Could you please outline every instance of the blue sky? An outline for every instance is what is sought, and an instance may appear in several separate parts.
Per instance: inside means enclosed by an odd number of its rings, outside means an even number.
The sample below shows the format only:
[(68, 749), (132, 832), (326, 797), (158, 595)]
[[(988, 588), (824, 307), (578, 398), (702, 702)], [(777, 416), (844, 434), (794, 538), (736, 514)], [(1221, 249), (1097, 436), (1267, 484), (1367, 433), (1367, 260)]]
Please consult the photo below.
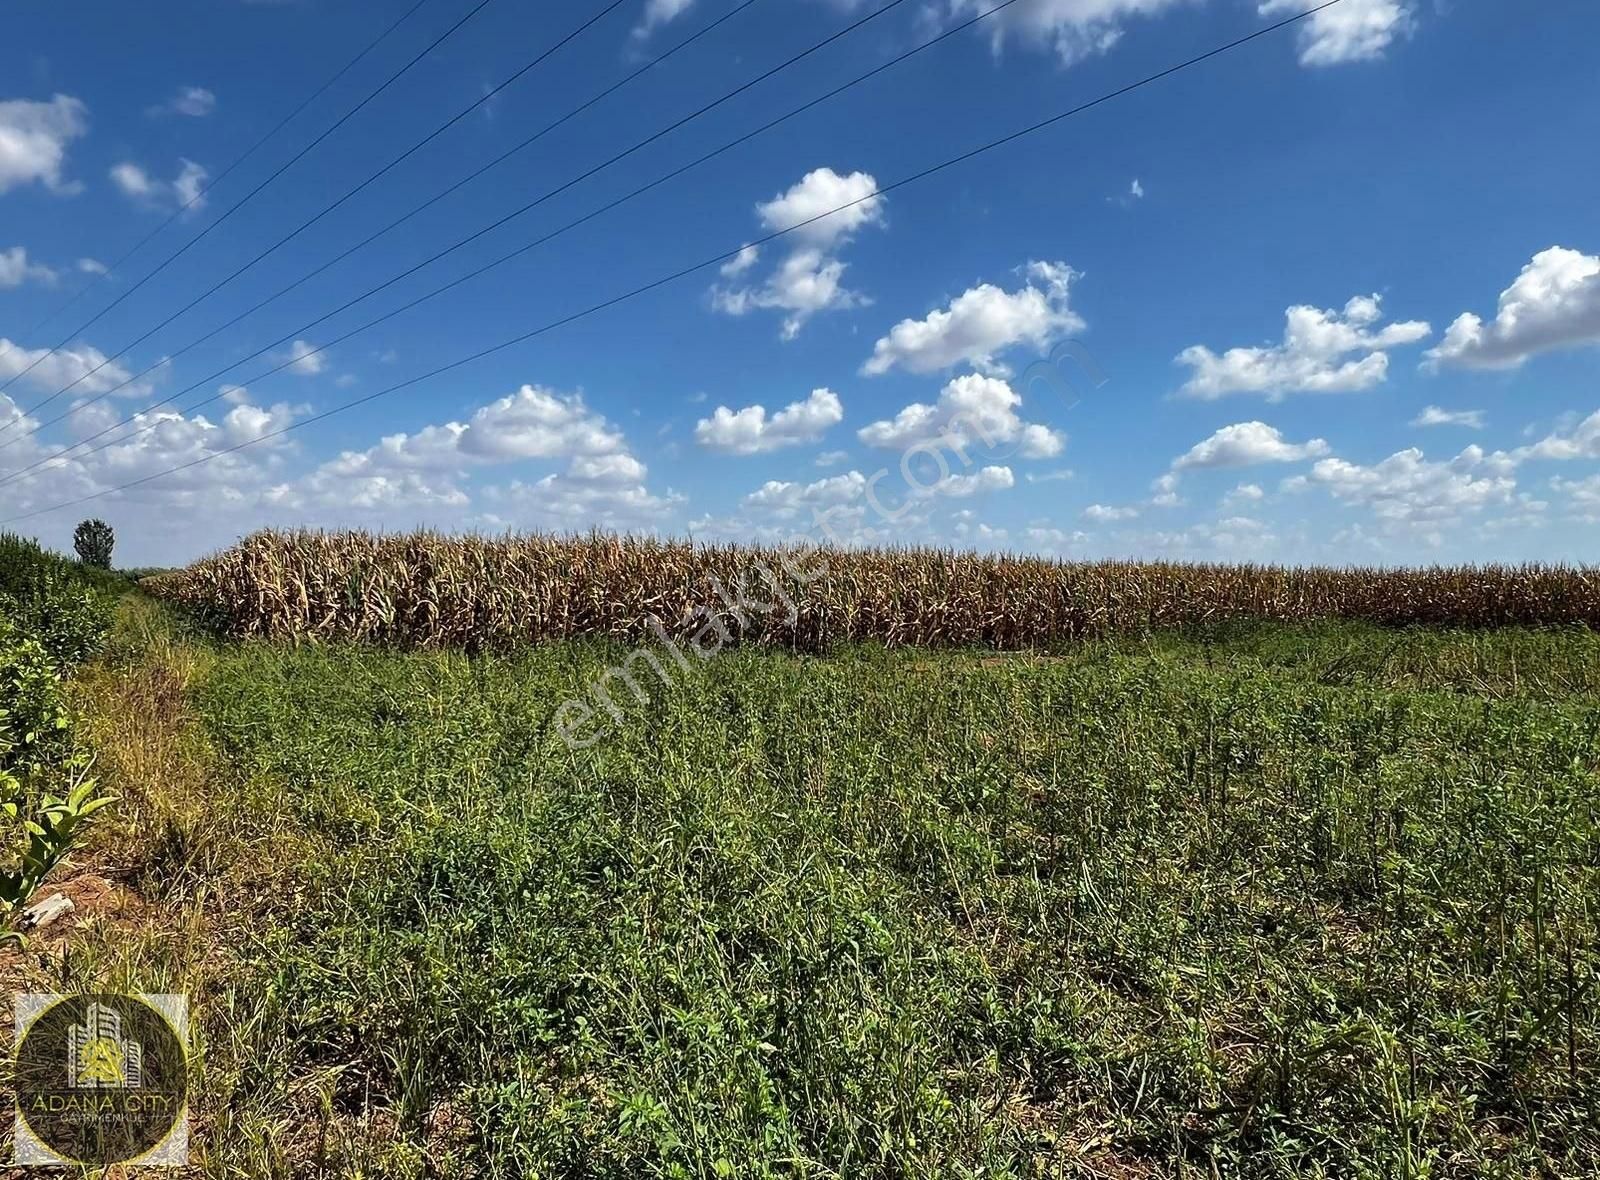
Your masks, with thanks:
[[(629, 0), (326, 218), (124, 354), (121, 350), (435, 129), (604, 6), (491, 2), (383, 93), (159, 274), (127, 292), (466, 13), (477, 0), (430, 0), (233, 173), (217, 176), (413, 2), (194, 0), (150, 8), (94, 1), (13, 6), (0, 65), (0, 409), (0, 518), (33, 513), (215, 454), (177, 475), (8, 524), (65, 549), (76, 521), (95, 514), (116, 526), (123, 563), (182, 563), (263, 525), (624, 530), (723, 539), (822, 537), (853, 543), (930, 543), (1067, 556), (1383, 563), (1593, 558), (1600, 519), (1600, 166), (1589, 143), (1600, 118), (1592, 61), (1600, 10), (1576, 1), (1538, 6), (1354, 0), (925, 180), (873, 196), (906, 175), (1295, 13), (1284, 0), (1022, 0), (855, 88), (415, 309), (310, 356), (307, 351), (559, 227), (971, 17), (995, 0), (912, 0), (343, 314), (304, 326), (874, 10), (829, 0), (756, 0), (677, 54), (387, 235), (201, 345), (193, 342), (420, 204), (735, 7), (729, 0)], [(712, 267), (478, 361), (280, 435), (287, 427), (854, 200), (851, 207)], [(192, 198), (194, 202), (114, 274), (95, 275)], [(55, 353), (46, 352), (122, 294), (127, 296)], [(216, 373), (282, 337), (265, 356)]]

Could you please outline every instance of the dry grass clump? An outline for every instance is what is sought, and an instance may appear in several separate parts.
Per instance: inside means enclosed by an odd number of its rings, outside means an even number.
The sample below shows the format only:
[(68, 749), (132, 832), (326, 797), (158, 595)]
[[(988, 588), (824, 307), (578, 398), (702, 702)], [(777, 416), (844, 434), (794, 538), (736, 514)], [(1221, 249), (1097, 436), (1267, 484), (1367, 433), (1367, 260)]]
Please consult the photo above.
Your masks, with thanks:
[(891, 645), (973, 645), (1012, 650), (1131, 629), (1180, 627), (1243, 619), (1293, 622), (1332, 618), (1359, 619), (1389, 626), (1600, 625), (1600, 575), (1583, 568), (1535, 565), (1400, 569), (1289, 567), (1122, 561), (1074, 562), (924, 549), (787, 551), (776, 548), (613, 537), (380, 535), (358, 532), (265, 532), (187, 569), (145, 581), (147, 590), (200, 611), (235, 637), (362, 640), (412, 647), (499, 648), (582, 635), (644, 640), (656, 621), (676, 635), (716, 626), (733, 639), (815, 651), (843, 641), (876, 640)]

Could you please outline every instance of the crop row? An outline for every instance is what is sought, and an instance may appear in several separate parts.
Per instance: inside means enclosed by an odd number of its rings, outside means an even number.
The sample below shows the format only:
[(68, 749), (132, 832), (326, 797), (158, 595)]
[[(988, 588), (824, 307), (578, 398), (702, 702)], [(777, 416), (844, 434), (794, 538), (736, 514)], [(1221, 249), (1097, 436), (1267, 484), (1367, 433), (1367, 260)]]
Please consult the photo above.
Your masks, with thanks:
[(843, 642), (874, 640), (893, 645), (974, 645), (1013, 650), (1118, 631), (1192, 626), (1231, 620), (1361, 619), (1385, 625), (1600, 625), (1600, 575), (1581, 568), (1533, 565), (1397, 569), (1300, 567), (1112, 561), (1076, 562), (926, 549), (796, 550), (617, 537), (378, 535), (356, 532), (267, 532), (184, 570), (146, 581), (153, 593), (195, 608), (229, 634), (242, 637), (369, 641), (411, 647), (496, 648), (590, 634), (638, 641), (661, 628), (677, 636), (708, 630), (727, 639), (814, 650)]

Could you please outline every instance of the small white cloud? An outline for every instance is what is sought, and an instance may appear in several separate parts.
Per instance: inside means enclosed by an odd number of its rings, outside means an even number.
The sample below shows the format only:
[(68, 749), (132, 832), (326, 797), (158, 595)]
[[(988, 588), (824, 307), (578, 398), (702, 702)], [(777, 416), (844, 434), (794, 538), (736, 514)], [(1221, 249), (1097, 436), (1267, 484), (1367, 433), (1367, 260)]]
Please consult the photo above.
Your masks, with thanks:
[(313, 505), (376, 511), (426, 507), (463, 507), (472, 499), (461, 485), (464, 473), (483, 468), (542, 460), (565, 460), (565, 468), (528, 483), (520, 479), (483, 489), (483, 499), (494, 505), (501, 524), (566, 529), (596, 526), (622, 529), (653, 526), (680, 498), (651, 492), (644, 484), (647, 467), (630, 453), (620, 432), (575, 394), (565, 395), (530, 385), (480, 408), (468, 421), (429, 425), (416, 432), (392, 434), (365, 451), (350, 451), (320, 466), (314, 473), (280, 489), (279, 503), (288, 506)]
[(1078, 551), (1092, 540), (1091, 535), (1080, 530), (1068, 531), (1052, 526), (1046, 520), (1032, 523), (1025, 531), (1026, 538), (1037, 550), (1045, 554), (1059, 556)]
[[(1036, 0), (997, 11), (991, 21), (993, 50), (998, 54), (1008, 39), (1056, 53), (1064, 65), (1109, 51), (1120, 40), (1126, 17), (1151, 17), (1182, 2), (1178, 0)], [(974, 16), (987, 15), (995, 6), (986, 0), (949, 0), (949, 18), (952, 23)]]
[(647, 37), (657, 28), (678, 18), (692, 6), (694, 0), (646, 0), (644, 12), (639, 22), (632, 30), (632, 37), (642, 40)]
[(317, 346), (309, 342), (297, 339), (291, 344), (289, 352), (279, 362), (288, 362), (286, 371), (297, 376), (310, 377), (319, 375), (325, 371), (328, 361), (328, 357), (326, 351), (318, 351)]
[(113, 182), (125, 195), (142, 199), (151, 197), (156, 189), (156, 182), (139, 166), (130, 162), (124, 162), (113, 166), (109, 174)]
[(893, 419), (875, 421), (857, 432), (861, 442), (875, 448), (906, 450), (920, 444), (937, 444), (951, 448), (973, 446), (992, 448), (1014, 445), (1023, 458), (1049, 458), (1061, 453), (1066, 441), (1062, 434), (1044, 425), (1024, 422), (1018, 413), (1023, 400), (1004, 379), (976, 374), (965, 374), (945, 384), (935, 404), (913, 403), (902, 408)]
[(1552, 247), (1534, 255), (1515, 280), (1500, 294), (1496, 318), (1487, 324), (1473, 312), (1462, 313), (1448, 328), (1440, 345), (1426, 354), (1430, 367), (1445, 365), (1491, 369), (1517, 368), (1533, 355), (1553, 350), (1600, 344), (1600, 257), (1561, 247)]
[[(1343, 0), (1313, 14), (1301, 23), (1298, 32), (1301, 64), (1310, 67), (1336, 65), (1379, 58), (1396, 39), (1410, 35), (1416, 26), (1411, 4), (1402, 0)], [(1307, 6), (1302, 0), (1264, 0), (1257, 8), (1262, 17), (1290, 16), (1304, 11)]]
[(1177, 470), (1170, 470), (1152, 481), (1152, 490), (1155, 494), (1149, 502), (1150, 506), (1165, 509), (1178, 508), (1186, 502), (1178, 495), (1179, 477)]
[(1409, 424), (1415, 427), (1456, 426), (1482, 430), (1485, 424), (1483, 410), (1470, 410), (1450, 411), (1434, 405), (1428, 405)]
[(736, 411), (720, 405), (709, 419), (700, 419), (695, 430), (695, 440), (705, 448), (729, 454), (749, 455), (815, 442), (830, 428), (843, 420), (842, 403), (836, 394), (825, 388), (817, 388), (803, 401), (795, 402), (768, 418), (765, 408), (760, 405), (752, 405)]
[(1278, 462), (1292, 462), (1327, 455), (1330, 448), (1325, 440), (1317, 437), (1302, 444), (1288, 443), (1277, 429), (1259, 421), (1250, 421), (1222, 427), (1174, 461), (1172, 465), (1174, 471), (1202, 468), (1231, 468)]
[(757, 217), (765, 228), (774, 232), (793, 229), (794, 234), (821, 247), (829, 247), (851, 237), (863, 227), (882, 222), (886, 199), (877, 193), (877, 182), (872, 175), (859, 171), (841, 175), (827, 166), (812, 170), (782, 194), (757, 205)]
[[(1565, 461), (1569, 460), (1600, 458), (1600, 410), (1573, 425), (1565, 426), (1530, 445), (1517, 448), (1505, 457), (1515, 464), (1531, 459)], [(1496, 457), (1502, 457), (1498, 451)]]
[(1430, 325), (1421, 321), (1398, 322), (1373, 331), (1381, 315), (1379, 295), (1352, 297), (1341, 312), (1300, 305), (1288, 308), (1283, 342), (1273, 347), (1234, 347), (1219, 355), (1202, 345), (1189, 346), (1176, 359), (1194, 370), (1180, 392), (1201, 399), (1214, 399), (1233, 393), (1256, 393), (1275, 401), (1290, 393), (1336, 393), (1368, 390), (1387, 379), (1389, 349), (1420, 341), (1431, 333)]
[(30, 349), (0, 337), (0, 383), (17, 379), (35, 388), (52, 394), (71, 385), (75, 395), (94, 395), (118, 389), (118, 396), (137, 397), (147, 395), (153, 389), (149, 381), (129, 381), (133, 375), (121, 365), (110, 361), (103, 352), (86, 344), (52, 350), (46, 348)]
[(203, 118), (213, 113), (216, 107), (216, 95), (207, 88), (196, 86), (185, 86), (180, 88), (172, 98), (162, 104), (149, 108), (148, 113), (152, 115), (174, 114), (194, 118)]
[(1068, 306), (1069, 286), (1079, 275), (1063, 262), (1031, 261), (1025, 269), (1027, 283), (1012, 293), (985, 282), (954, 298), (945, 309), (935, 309), (921, 319), (903, 319), (875, 344), (873, 354), (862, 366), (863, 375), (881, 375), (898, 366), (914, 373), (932, 373), (965, 361), (986, 372), (1004, 372), (996, 354), (1019, 344), (1028, 344), (1042, 351), (1069, 332), (1082, 331), (1085, 322)]
[(96, 259), (85, 257), (79, 259), (76, 264), (77, 269), (82, 273), (93, 275), (102, 275), (108, 272), (108, 267)]
[(0, 289), (19, 287), (26, 282), (54, 283), (58, 277), (55, 270), (47, 266), (29, 261), (26, 249), (21, 246), (14, 246), (7, 250), (0, 250)]
[(1579, 520), (1591, 524), (1600, 523), (1600, 473), (1580, 480), (1568, 480), (1557, 477), (1550, 481), (1550, 486), (1553, 491), (1566, 498), (1569, 512)]
[(87, 108), (79, 99), (58, 94), (48, 101), (10, 100), (0, 102), (0, 195), (17, 186), (36, 182), (53, 191), (69, 193), (76, 187), (63, 181), (62, 176), (68, 145), (88, 131)]
[(1407, 525), (1438, 524), (1492, 505), (1510, 503), (1516, 486), (1504, 461), (1471, 446), (1449, 462), (1428, 461), (1418, 448), (1403, 450), (1374, 465), (1365, 466), (1337, 458), (1324, 458), (1313, 465), (1308, 483), (1326, 488), (1335, 498), (1369, 507), (1380, 520)]
[(1145, 196), (1145, 191), (1139, 178), (1134, 178), (1131, 183), (1130, 187), (1129, 196), (1136, 200), (1141, 199)]
[[(871, 300), (843, 285), (846, 265), (836, 254), (863, 227), (882, 224), (886, 199), (876, 192), (878, 182), (864, 171), (842, 174), (824, 166), (807, 173), (796, 185), (755, 207), (760, 223), (771, 232), (790, 231), (796, 245), (763, 284), (711, 288), (712, 307), (736, 317), (762, 308), (785, 312), (781, 338), (794, 339), (812, 317), (821, 312), (863, 306)], [(724, 277), (738, 277), (757, 262), (757, 248), (749, 244), (721, 268)]]
[(109, 174), (116, 187), (130, 198), (153, 208), (182, 208), (193, 214), (205, 208), (204, 189), (209, 174), (205, 167), (187, 159), (181, 159), (179, 173), (170, 181), (161, 181), (133, 162), (122, 162), (112, 167)]
[(1261, 502), (1265, 497), (1265, 492), (1259, 485), (1251, 483), (1243, 483), (1238, 485), (1224, 496), (1222, 503), (1224, 507), (1233, 507), (1243, 504)]
[(952, 474), (927, 487), (927, 491), (933, 494), (957, 498), (963, 498), (977, 493), (1011, 489), (1015, 484), (1014, 474), (1008, 466), (990, 465), (970, 475)]
[(1098, 522), (1113, 522), (1133, 519), (1138, 517), (1139, 509), (1135, 507), (1120, 507), (1096, 503), (1091, 505), (1084, 509), (1082, 514), (1085, 519)]
[(208, 173), (204, 167), (186, 159), (181, 161), (181, 168), (178, 176), (174, 178), (172, 185), (174, 196), (180, 208), (185, 208), (195, 213), (204, 207), (203, 194)]
[(848, 460), (849, 452), (842, 450), (832, 450), (819, 453), (814, 460), (814, 465), (820, 468), (826, 468), (836, 466)]

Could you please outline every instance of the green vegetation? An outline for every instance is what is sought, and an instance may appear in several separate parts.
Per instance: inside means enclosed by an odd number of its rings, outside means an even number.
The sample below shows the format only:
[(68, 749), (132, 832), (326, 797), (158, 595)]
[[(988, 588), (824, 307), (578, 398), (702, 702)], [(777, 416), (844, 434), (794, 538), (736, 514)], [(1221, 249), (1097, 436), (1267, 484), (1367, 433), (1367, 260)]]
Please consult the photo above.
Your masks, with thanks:
[(198, 1085), (196, 1151), (211, 1175), (757, 1176), (1586, 1176), (1600, 1157), (1600, 915), (1600, 702), (1590, 633), (1390, 631), (1359, 624), (1260, 627), (1076, 645), (1053, 658), (849, 648), (825, 658), (737, 650), (676, 677), (590, 750), (570, 751), (552, 731), (552, 712), (627, 652), (598, 642), (555, 644), (507, 656), (193, 644), (140, 605), (98, 675), (96, 721), (140, 827), (127, 860), (173, 932), (80, 949), (69, 970), (201, 994), (208, 1049)]
[(74, 549), (83, 565), (108, 571), (111, 567), (114, 547), (114, 531), (108, 524), (98, 519), (91, 519), (80, 522), (74, 533)]
[(12, 927), (17, 912), (72, 848), (86, 819), (114, 800), (99, 792), (96, 781), (88, 776), (89, 758), (78, 742), (64, 678), (98, 647), (109, 625), (111, 600), (106, 591), (108, 575), (88, 571), (16, 537), (0, 534), (0, 934)]

